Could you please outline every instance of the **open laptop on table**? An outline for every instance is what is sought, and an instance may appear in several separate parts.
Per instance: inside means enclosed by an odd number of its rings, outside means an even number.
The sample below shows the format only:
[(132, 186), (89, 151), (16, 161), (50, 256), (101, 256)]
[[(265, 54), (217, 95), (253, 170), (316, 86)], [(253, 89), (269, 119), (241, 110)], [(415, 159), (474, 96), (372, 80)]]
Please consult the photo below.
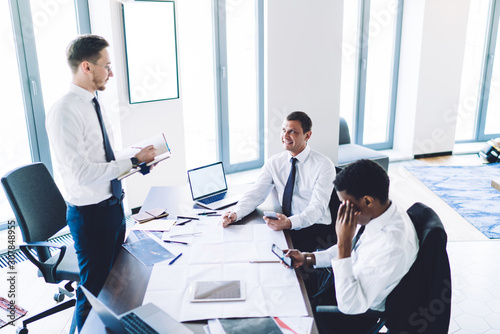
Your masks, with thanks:
[(192, 197), (195, 202), (199, 205), (212, 210), (218, 210), (237, 203), (240, 198), (239, 194), (228, 192), (228, 189), (225, 174), (222, 162), (219, 162), (193, 169), (187, 171)]
[(91, 305), (107, 328), (114, 334), (150, 334), (148, 333), (161, 334), (167, 333), (176, 334), (184, 334), (193, 333), (191, 330), (172, 318), (166, 313), (153, 304), (149, 303), (141, 306), (123, 314), (118, 316), (110, 309), (99, 300), (89, 291), (84, 286), (80, 286)]

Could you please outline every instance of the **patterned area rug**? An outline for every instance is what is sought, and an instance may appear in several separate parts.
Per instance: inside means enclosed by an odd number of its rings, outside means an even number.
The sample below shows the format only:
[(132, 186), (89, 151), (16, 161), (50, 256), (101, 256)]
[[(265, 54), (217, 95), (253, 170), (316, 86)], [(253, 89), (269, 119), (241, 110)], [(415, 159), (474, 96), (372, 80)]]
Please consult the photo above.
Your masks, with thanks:
[(414, 176), (435, 193), (470, 223), (490, 239), (500, 239), (500, 192), (491, 186), (491, 179), (500, 180), (500, 163), (481, 166), (416, 166), (406, 167)]

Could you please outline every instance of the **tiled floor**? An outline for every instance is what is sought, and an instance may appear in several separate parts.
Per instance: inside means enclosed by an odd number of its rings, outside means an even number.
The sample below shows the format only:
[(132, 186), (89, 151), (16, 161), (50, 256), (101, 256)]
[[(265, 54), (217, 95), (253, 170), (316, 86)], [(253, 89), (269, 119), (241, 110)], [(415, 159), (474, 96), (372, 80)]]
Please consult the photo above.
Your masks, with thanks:
[(467, 242), (461, 241), (448, 243), (448, 254), (450, 259), (452, 274), (452, 316), (449, 333), (463, 334), (470, 333), (486, 333), (491, 334), (496, 333), (500, 334), (500, 263), (497, 258), (500, 253), (500, 240), (491, 240), (487, 241), (473, 241)]

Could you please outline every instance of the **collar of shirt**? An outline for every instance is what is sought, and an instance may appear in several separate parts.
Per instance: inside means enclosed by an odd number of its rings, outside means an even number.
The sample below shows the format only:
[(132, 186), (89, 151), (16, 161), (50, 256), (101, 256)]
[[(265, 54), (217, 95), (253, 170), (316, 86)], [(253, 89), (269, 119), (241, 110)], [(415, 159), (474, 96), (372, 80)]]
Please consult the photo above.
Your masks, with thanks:
[(361, 241), (365, 235), (375, 234), (376, 233), (386, 226), (390, 221), (396, 210), (396, 206), (395, 204), (391, 202), (390, 206), (388, 207), (386, 211), (376, 218), (372, 219), (368, 224), (367, 222), (364, 233), (361, 235), (360, 240)]
[[(296, 156), (295, 157), (298, 161), (302, 163), (306, 160), (309, 155), (311, 149), (310, 149), (309, 145), (306, 145), (305, 149)], [(289, 153), (290, 158), (294, 157)]]
[(79, 97), (82, 101), (87, 102), (91, 102), (95, 95), (83, 88), (73, 83), (71, 83), (70, 86), (69, 91), (73, 93)]

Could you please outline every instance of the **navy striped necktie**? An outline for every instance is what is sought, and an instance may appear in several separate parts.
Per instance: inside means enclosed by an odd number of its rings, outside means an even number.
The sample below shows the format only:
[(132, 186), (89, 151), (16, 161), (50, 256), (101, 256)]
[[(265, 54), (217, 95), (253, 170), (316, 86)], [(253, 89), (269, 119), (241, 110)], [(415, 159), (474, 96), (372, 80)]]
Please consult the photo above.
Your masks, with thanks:
[[(96, 112), (102, 132), (105, 154), (107, 162), (115, 160), (115, 156), (111, 147), (109, 139), (103, 120), (101, 112), (100, 106), (96, 97), (92, 98)], [(117, 179), (111, 180), (111, 186), (112, 194), (116, 199), (121, 199), (122, 193), (122, 189), (121, 182)]]
[(284, 190), (283, 197), (282, 206), (283, 214), (288, 217), (291, 216), (291, 210), (292, 196), (294, 187), (296, 172), (296, 168), (295, 163), (296, 165), (297, 160), (294, 156), (290, 159), (291, 165), (291, 170)]

